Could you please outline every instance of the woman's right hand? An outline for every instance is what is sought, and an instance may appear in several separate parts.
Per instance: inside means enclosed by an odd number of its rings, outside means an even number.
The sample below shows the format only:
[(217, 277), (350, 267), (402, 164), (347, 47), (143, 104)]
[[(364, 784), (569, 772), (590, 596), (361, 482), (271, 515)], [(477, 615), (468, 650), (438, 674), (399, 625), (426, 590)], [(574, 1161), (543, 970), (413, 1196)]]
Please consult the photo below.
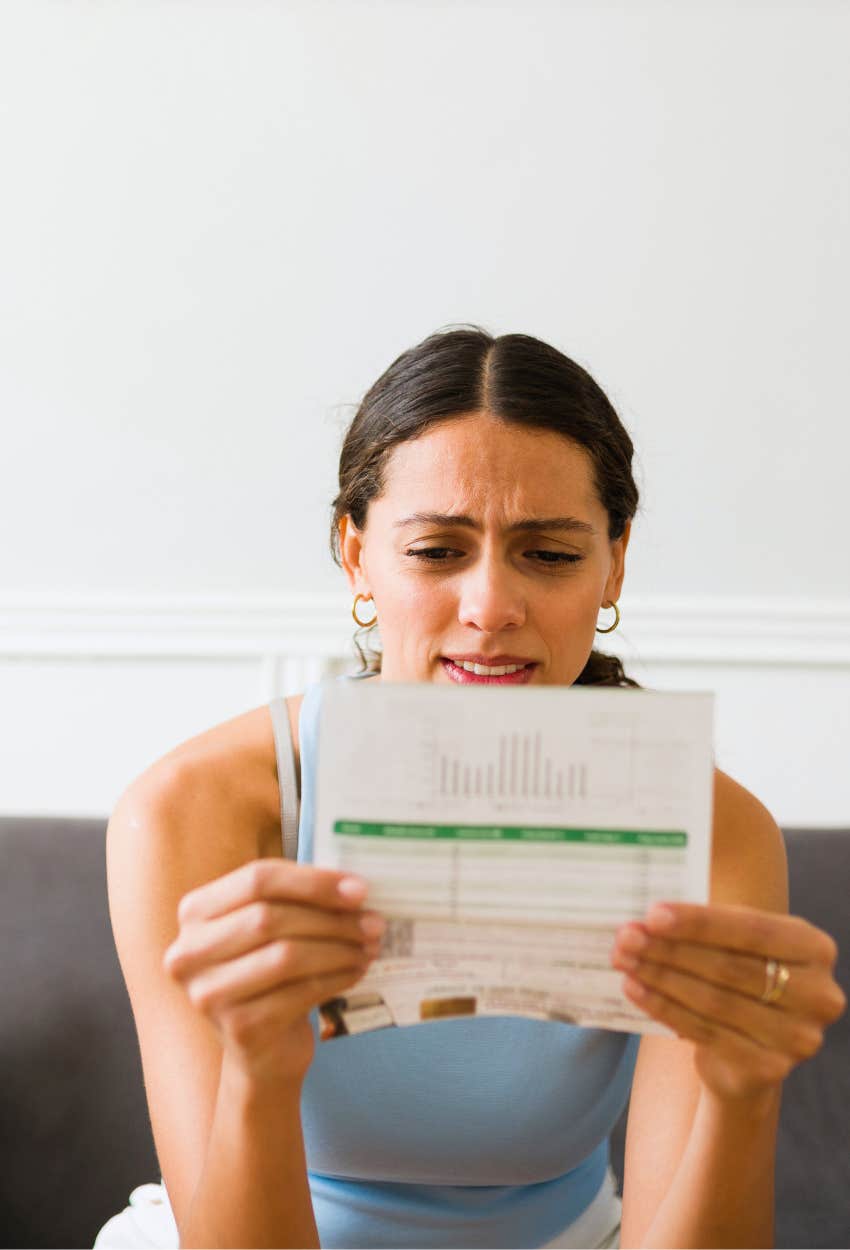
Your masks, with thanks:
[(359, 981), (380, 947), (380, 932), (364, 933), (362, 921), (379, 914), (361, 910), (368, 886), (362, 880), (360, 893), (342, 893), (337, 886), (350, 874), (274, 858), (257, 859), (182, 896), (178, 908), (179, 934), (162, 958), (165, 971), (185, 989), (193, 1005), (211, 1020), (229, 1057), (250, 1080), (302, 1082), (314, 1055), (315, 1043), (308, 1015), (311, 1009)]

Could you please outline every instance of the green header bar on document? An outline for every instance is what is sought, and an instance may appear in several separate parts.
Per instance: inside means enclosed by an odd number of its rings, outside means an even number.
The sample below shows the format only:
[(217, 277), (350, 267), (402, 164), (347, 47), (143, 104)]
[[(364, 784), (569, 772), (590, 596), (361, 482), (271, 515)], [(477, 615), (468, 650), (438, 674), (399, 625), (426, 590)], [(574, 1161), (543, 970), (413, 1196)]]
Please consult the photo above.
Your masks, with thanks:
[(687, 833), (683, 831), (667, 831), (567, 828), (540, 828), (513, 826), (467, 826), (399, 823), (372, 823), (343, 820), (336, 820), (333, 826), (334, 833), (339, 835), (415, 839), (451, 839), (467, 841), (493, 841), (562, 842), (602, 845), (628, 845), (666, 849), (680, 848), (687, 845)]

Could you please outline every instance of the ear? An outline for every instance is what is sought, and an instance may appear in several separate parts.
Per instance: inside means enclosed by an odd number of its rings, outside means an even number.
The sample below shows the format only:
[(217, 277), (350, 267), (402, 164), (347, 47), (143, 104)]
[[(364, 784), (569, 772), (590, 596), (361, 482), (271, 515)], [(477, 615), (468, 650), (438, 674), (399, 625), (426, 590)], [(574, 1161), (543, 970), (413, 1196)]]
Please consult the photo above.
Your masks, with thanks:
[(608, 603), (613, 603), (619, 600), (625, 573), (625, 555), (631, 532), (631, 519), (625, 522), (623, 534), (611, 543), (611, 569), (606, 584), (603, 602)]
[(342, 565), (352, 591), (370, 597), (368, 582), (363, 565), (363, 540), (362, 531), (357, 530), (352, 521), (350, 515), (346, 514), (339, 521), (339, 546)]

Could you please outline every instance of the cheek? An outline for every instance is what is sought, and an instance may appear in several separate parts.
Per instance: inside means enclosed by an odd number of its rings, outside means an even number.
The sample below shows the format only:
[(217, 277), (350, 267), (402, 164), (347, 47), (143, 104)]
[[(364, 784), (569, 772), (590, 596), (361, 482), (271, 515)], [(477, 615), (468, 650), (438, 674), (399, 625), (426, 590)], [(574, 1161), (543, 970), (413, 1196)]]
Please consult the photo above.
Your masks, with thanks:
[(458, 608), (456, 590), (441, 584), (438, 578), (409, 578), (391, 576), (382, 581), (380, 588), (380, 615), (386, 623), (390, 623), (402, 642), (406, 637), (410, 640), (439, 632), (446, 624), (454, 619)]
[(598, 608), (598, 595), (594, 584), (581, 584), (575, 580), (563, 593), (549, 597), (540, 603), (540, 611), (551, 619), (558, 619), (576, 623), (593, 618)]
[(455, 596), (450, 592), (433, 584), (429, 586), (418, 584), (397, 582), (387, 587), (384, 597), (383, 615), (391, 613), (394, 619), (411, 623), (438, 620), (456, 609)]

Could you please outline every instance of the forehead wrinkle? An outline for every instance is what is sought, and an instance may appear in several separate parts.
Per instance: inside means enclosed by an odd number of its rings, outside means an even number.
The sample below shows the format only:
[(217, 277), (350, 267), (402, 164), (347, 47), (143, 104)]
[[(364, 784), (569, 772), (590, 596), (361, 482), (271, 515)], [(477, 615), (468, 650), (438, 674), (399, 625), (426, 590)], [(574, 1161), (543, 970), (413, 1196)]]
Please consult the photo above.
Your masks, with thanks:
[(465, 525), (458, 517), (468, 518), (472, 527), (482, 530), (492, 525), (501, 530), (518, 532), (520, 525), (544, 527), (543, 522), (570, 519), (578, 523), (569, 527), (574, 533), (580, 533), (585, 525), (591, 533), (596, 533), (593, 510), (588, 511), (583, 491), (565, 489), (557, 491), (557, 497), (551, 492), (530, 491), (515, 480), (503, 491), (494, 483), (472, 478), (463, 484), (442, 484), (431, 497), (425, 496), (419, 482), (398, 508), (392, 528), (399, 528), (416, 520), (425, 524), (439, 524), (445, 527)]
[[(558, 529), (595, 534), (596, 530), (589, 522), (570, 516), (559, 516), (555, 517), (521, 517), (503, 526), (504, 531), (514, 532), (531, 531), (547, 529)], [(455, 513), (419, 512), (397, 520), (393, 523), (394, 528), (400, 528), (415, 523), (436, 525), (447, 528), (456, 527), (479, 529), (485, 528), (467, 514)]]
[(384, 481), (383, 506), (389, 506), (398, 518), (420, 513), (461, 514), (470, 516), (478, 523), (509, 524), (535, 517), (557, 517), (577, 514), (588, 522), (600, 521), (587, 453), (582, 448), (570, 446), (567, 457), (562, 454), (563, 441), (558, 435), (551, 452), (540, 459), (538, 438), (528, 438), (538, 431), (523, 431), (521, 439), (504, 439), (505, 428), (498, 424), (494, 439), (482, 438), (476, 418), (460, 422), (453, 431), (442, 426), (396, 448), (387, 467), (389, 471)]

